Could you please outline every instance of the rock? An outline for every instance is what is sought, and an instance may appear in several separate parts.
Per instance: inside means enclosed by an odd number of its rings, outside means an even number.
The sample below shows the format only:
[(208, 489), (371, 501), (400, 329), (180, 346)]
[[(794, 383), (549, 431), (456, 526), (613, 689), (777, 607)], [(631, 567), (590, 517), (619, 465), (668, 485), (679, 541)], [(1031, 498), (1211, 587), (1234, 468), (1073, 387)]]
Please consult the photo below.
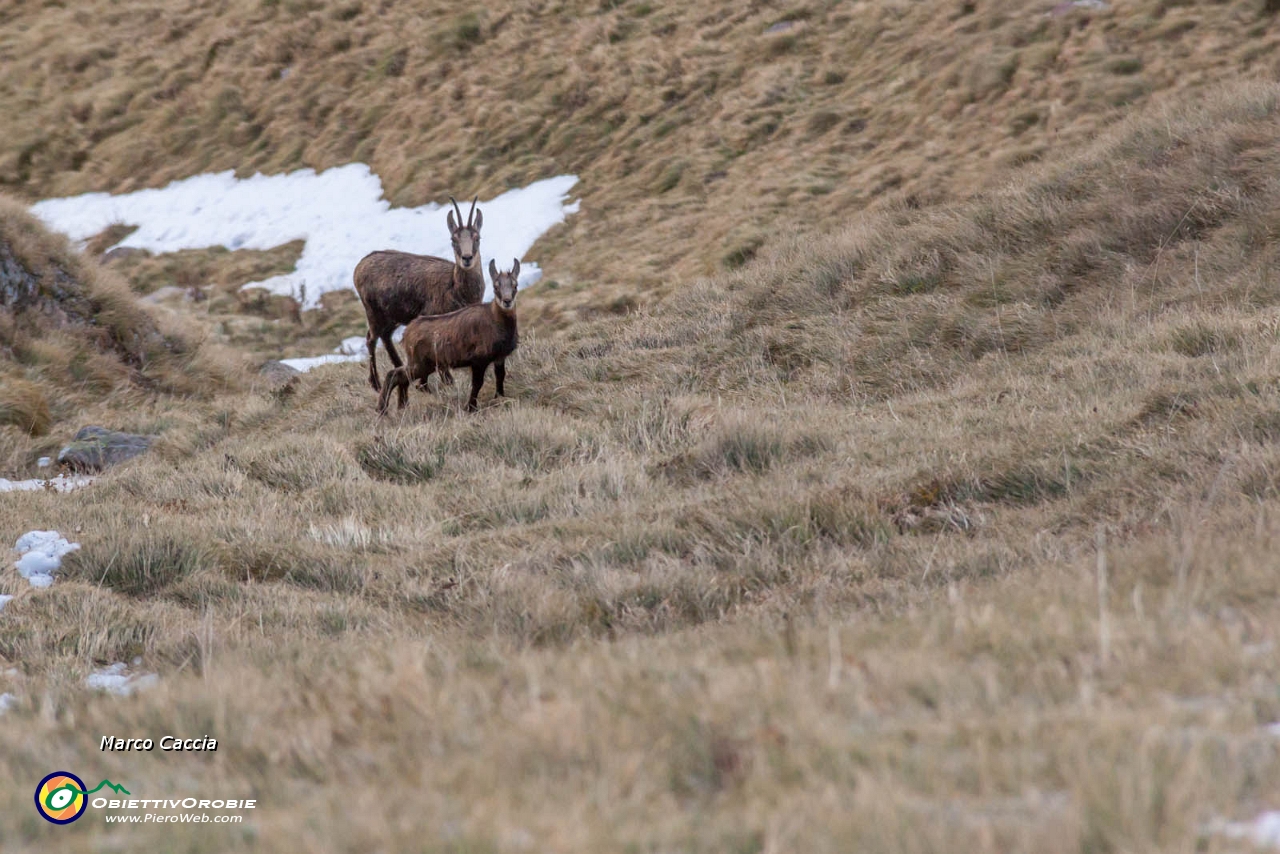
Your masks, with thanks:
[(98, 471), (132, 458), (148, 450), (155, 437), (119, 432), (95, 426), (88, 426), (80, 430), (71, 442), (59, 452), (58, 461), (74, 472), (85, 472)]
[(293, 367), (282, 362), (273, 360), (265, 363), (261, 366), (259, 373), (273, 389), (279, 389), (296, 383), (302, 372)]

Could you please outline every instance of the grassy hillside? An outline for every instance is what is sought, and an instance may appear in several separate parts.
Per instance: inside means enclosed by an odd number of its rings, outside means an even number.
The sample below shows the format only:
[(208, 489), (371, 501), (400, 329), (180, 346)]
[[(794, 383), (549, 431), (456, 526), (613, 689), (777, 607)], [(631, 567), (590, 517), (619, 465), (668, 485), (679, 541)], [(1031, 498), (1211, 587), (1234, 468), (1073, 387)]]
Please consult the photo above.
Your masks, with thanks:
[(198, 327), (167, 310), (141, 306), (124, 279), (76, 253), (64, 238), (48, 233), (34, 217), (12, 200), (0, 196), (0, 471), (9, 477), (32, 470), (38, 457), (55, 453), (62, 433), (73, 433), (87, 418), (118, 418), (118, 412), (154, 399), (154, 394), (205, 396), (237, 386), (246, 364), (208, 341)]
[(357, 0), (190, 0), (184, 4), (90, 0), (76, 4), (5, 2), (0, 37), (0, 108), (9, 125), (0, 147), (0, 177), (7, 190), (28, 199), (88, 191), (138, 189), (208, 170), (279, 171), (366, 161), (383, 179), (389, 198), (402, 205), (496, 193), (550, 174), (580, 174), (581, 211), (533, 252), (555, 282), (529, 303), (529, 315), (548, 329), (585, 313), (620, 311), (746, 258), (794, 233), (820, 234), (842, 226), (870, 204), (950, 202), (1012, 179), (1025, 164), (1082, 146), (1125, 110), (1230, 79), (1274, 76), (1279, 29), (1261, 0), (1199, 4), (1153, 0), (1113, 3), (1109, 10), (1063, 9), (1048, 0), (984, 0), (931, 3), (816, 0), (728, 5), (710, 0), (663, 4), (632, 0), (503, 0), (474, 8), (432, 0), (412, 4)]
[[(554, 336), (532, 328), (510, 366), (507, 400), (466, 416), (457, 387), (380, 421), (358, 364), (321, 369), (282, 391), (232, 390), (192, 401), (159, 391), (148, 406), (183, 408), (164, 424), (166, 444), (76, 493), (0, 501), (0, 531), (57, 528), (82, 543), (53, 589), (33, 592), (4, 574), (0, 590), (17, 595), (0, 616), (0, 688), (19, 697), (0, 725), (0, 796), (2, 848), (83, 851), (123, 845), (201, 851), (1226, 851), (1233, 843), (1203, 830), (1217, 818), (1248, 819), (1280, 798), (1278, 742), (1262, 728), (1280, 717), (1277, 591), (1280, 288), (1274, 274), (1280, 86), (1234, 85), (1124, 121), (1082, 151), (1025, 168), (1019, 180), (949, 205), (888, 204), (823, 237), (792, 236), (746, 267), (702, 280), (630, 316), (577, 323)], [(31, 784), (56, 767), (127, 782), (136, 792), (256, 796), (262, 808), (241, 828), (115, 830), (94, 816), (65, 829), (44, 825), (31, 809)], [(100, 737), (173, 733), (220, 737), (213, 757), (101, 754)], [(79, 683), (93, 665), (138, 657), (161, 684), (132, 698), (89, 696)]]

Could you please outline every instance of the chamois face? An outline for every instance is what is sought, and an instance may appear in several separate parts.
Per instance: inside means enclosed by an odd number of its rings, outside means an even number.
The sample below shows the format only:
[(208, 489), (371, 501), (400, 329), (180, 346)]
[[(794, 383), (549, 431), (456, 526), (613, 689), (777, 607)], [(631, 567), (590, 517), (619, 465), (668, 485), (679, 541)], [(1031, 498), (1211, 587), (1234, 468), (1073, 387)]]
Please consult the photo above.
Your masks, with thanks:
[[(475, 205), (477, 198), (473, 202), (470, 214), (464, 226), (462, 222), (461, 213), (451, 196), (454, 208), (448, 215), (447, 222), (451, 232), (452, 244), (456, 262), (463, 270), (471, 271), (480, 256), (480, 231), (483, 219), (481, 211), (476, 210)], [(457, 219), (454, 218), (454, 211), (457, 211)]]
[(494, 301), (503, 311), (513, 311), (515, 304), (518, 278), (520, 266), (518, 259), (514, 260), (513, 269), (509, 272), (499, 272), (494, 261), (491, 259), (489, 267), (490, 275), (493, 281)]

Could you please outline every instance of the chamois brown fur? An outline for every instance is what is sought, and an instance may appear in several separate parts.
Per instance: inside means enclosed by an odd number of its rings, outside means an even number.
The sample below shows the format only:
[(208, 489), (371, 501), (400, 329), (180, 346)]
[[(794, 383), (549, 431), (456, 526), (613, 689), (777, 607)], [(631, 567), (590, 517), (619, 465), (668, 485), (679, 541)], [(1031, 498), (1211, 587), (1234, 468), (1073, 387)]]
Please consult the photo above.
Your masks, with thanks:
[(409, 323), (402, 342), (408, 354), (406, 365), (393, 367), (387, 374), (379, 399), (378, 410), (380, 414), (386, 413), (393, 390), (398, 392), (398, 408), (406, 407), (410, 381), (415, 380), (426, 390), (426, 380), (433, 371), (457, 367), (471, 367), (472, 383), (466, 410), (474, 412), (488, 366), (493, 363), (497, 396), (504, 397), (505, 360), (518, 346), (518, 334), (515, 302), (520, 262), (516, 259), (511, 273), (499, 273), (494, 262), (490, 260), (490, 274), (493, 279), (494, 300), (487, 304), (471, 305), (446, 314), (420, 317)]
[[(389, 250), (376, 251), (365, 256), (354, 269), (354, 285), (365, 309), (368, 325), (366, 340), (369, 356), (369, 382), (375, 391), (380, 388), (375, 352), (377, 341), (381, 340), (394, 367), (403, 365), (391, 337), (396, 328), (420, 316), (446, 313), (461, 307), (479, 303), (483, 296), (485, 283), (480, 251), (480, 232), (483, 216), (475, 207), (477, 196), (464, 226), (456, 201), (451, 198), (454, 209), (447, 218), (455, 258), (452, 262), (442, 258)], [(452, 382), (447, 371), (441, 371), (442, 380)]]

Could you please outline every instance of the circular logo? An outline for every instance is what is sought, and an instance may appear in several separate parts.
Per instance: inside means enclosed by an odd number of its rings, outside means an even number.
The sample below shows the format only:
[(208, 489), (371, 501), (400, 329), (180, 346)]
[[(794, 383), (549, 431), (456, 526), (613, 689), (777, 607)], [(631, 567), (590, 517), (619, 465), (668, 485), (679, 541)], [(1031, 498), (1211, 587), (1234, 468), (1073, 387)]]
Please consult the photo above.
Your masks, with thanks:
[(35, 801), (36, 809), (45, 820), (56, 824), (68, 824), (80, 818), (87, 806), (88, 802), (84, 782), (74, 774), (59, 771), (49, 774), (40, 781), (35, 790)]

